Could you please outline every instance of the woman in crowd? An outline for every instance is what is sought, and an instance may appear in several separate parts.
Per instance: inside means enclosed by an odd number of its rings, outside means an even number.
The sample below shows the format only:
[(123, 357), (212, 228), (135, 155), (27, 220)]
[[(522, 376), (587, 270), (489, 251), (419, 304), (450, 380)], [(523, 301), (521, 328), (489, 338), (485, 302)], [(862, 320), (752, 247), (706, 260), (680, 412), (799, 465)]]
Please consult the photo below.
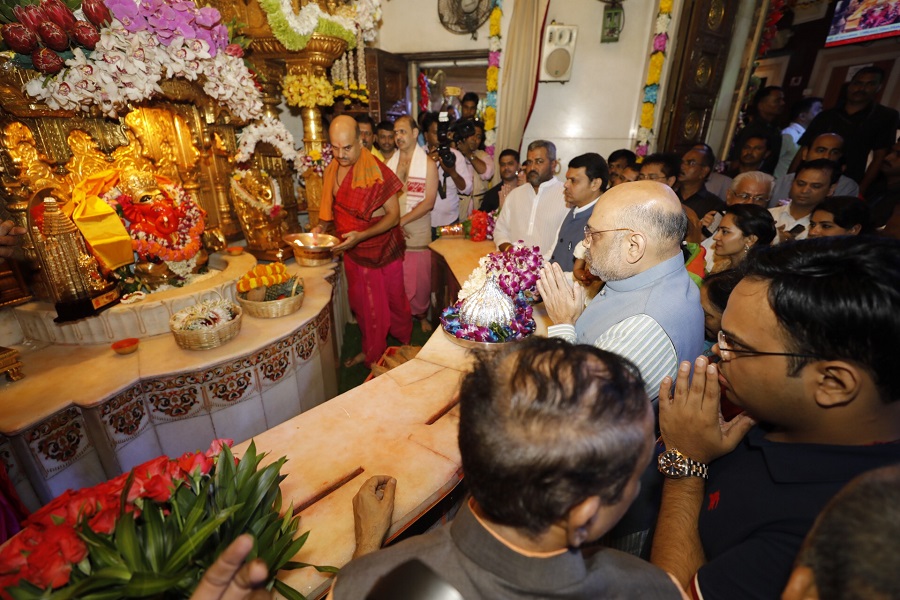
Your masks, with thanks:
[(704, 324), (705, 348), (704, 355), (712, 356), (711, 348), (716, 343), (721, 324), (722, 317), (731, 293), (743, 277), (738, 269), (729, 269), (709, 275), (703, 280), (700, 290), (701, 307), (704, 313)]
[(873, 232), (868, 204), (857, 198), (852, 196), (835, 196), (827, 198), (817, 205), (811, 214), (808, 238), (829, 236), (869, 234)]
[(759, 206), (750, 204), (741, 204), (730, 206), (713, 238), (715, 242), (714, 249), (715, 255), (712, 272), (718, 272), (723, 270), (737, 268), (750, 249), (757, 245), (769, 246), (776, 235), (774, 219), (768, 210)]

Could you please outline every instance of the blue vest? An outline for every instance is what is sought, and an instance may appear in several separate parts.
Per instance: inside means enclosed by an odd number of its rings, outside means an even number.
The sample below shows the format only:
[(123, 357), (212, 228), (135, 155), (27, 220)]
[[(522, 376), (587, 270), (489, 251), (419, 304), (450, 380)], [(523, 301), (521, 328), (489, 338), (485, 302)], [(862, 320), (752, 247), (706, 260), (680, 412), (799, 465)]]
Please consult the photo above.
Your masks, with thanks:
[(558, 240), (550, 260), (559, 264), (564, 271), (571, 272), (574, 266), (574, 261), (573, 252), (577, 244), (585, 238), (584, 227), (592, 213), (592, 209), (586, 209), (577, 214), (573, 214), (576, 208), (572, 208), (566, 216), (560, 228), (558, 235)]
[(689, 276), (684, 266), (682, 253), (677, 255), (635, 276), (619, 281), (607, 282), (603, 291), (595, 297), (576, 322), (576, 342), (582, 344), (592, 344), (608, 329), (627, 318), (641, 314), (646, 314), (655, 320), (664, 330), (674, 346), (678, 361), (693, 361), (703, 353), (704, 331), (704, 316), (700, 303), (699, 289)]

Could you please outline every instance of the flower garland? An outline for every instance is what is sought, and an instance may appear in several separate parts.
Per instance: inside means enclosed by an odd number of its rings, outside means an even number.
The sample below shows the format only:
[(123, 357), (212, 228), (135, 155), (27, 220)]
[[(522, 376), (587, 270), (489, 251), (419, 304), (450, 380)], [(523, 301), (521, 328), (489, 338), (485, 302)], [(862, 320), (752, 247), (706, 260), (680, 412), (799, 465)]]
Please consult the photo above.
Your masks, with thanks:
[(777, 25), (784, 15), (785, 5), (785, 0), (771, 0), (765, 23), (765, 28), (762, 33), (756, 56), (757, 61), (762, 59), (767, 53), (777, 33)]
[(344, 39), (350, 49), (354, 48), (357, 42), (355, 31), (359, 30), (366, 41), (374, 41), (378, 23), (381, 19), (381, 0), (355, 0), (351, 5), (342, 7), (334, 14), (325, 13), (316, 2), (307, 3), (298, 13), (294, 12), (291, 0), (260, 0), (260, 5), (266, 14), (270, 28), (277, 40), (289, 50), (296, 51), (304, 49), (313, 33), (318, 33)]
[[(250, 171), (239, 169), (234, 172), (230, 184), (232, 191), (245, 203), (259, 211), (267, 215), (271, 219), (276, 219), (282, 212), (283, 208), (280, 194), (280, 190), (276, 182), (270, 178), (270, 185), (273, 192), (273, 200), (271, 204), (266, 203), (259, 200), (242, 185), (241, 181)], [(264, 170), (261, 175), (268, 178), (268, 175)]]
[(204, 91), (242, 120), (252, 120), (262, 114), (261, 95), (251, 74), (242, 60), (243, 50), (236, 44), (229, 44), (227, 30), (218, 11), (209, 7), (199, 8), (190, 0), (142, 0), (138, 5), (129, 0), (108, 0), (112, 18), (108, 24), (100, 28), (99, 38), (93, 50), (86, 53), (82, 47), (74, 48), (63, 69), (55, 75), (31, 80), (25, 86), (25, 93), (55, 109), (89, 111), (97, 105), (105, 116), (116, 118), (121, 110), (129, 110), (131, 104), (140, 102), (162, 92), (159, 84), (163, 79), (176, 78), (202, 81)]
[[(161, 184), (160, 189), (172, 199), (174, 205), (181, 214), (177, 230), (168, 237), (162, 237), (142, 231), (130, 231), (132, 238), (132, 248), (141, 260), (156, 258), (166, 262), (179, 262), (186, 261), (194, 257), (200, 249), (201, 236), (205, 229), (205, 213), (184, 190), (179, 184)], [(114, 188), (102, 197), (109, 204), (115, 208), (117, 204), (124, 212), (134, 200), (126, 194), (119, 193), (118, 188)]]
[(650, 138), (652, 138), (656, 107), (658, 103), (660, 82), (662, 71), (664, 65), (668, 40), (668, 30), (671, 23), (671, 16), (673, 0), (660, 0), (659, 9), (655, 26), (655, 33), (652, 44), (652, 51), (650, 56), (647, 77), (643, 92), (643, 101), (635, 151), (638, 156), (643, 157), (649, 153)]
[(348, 106), (352, 104), (354, 100), (367, 105), (369, 101), (369, 93), (367, 85), (365, 61), (365, 46), (362, 33), (358, 31), (357, 38), (357, 45), (355, 51), (355, 57), (351, 58), (349, 51), (336, 60), (331, 70), (332, 83), (334, 87), (334, 94), (336, 98), (343, 98), (344, 105)]
[(330, 106), (334, 104), (335, 91), (328, 79), (322, 76), (304, 73), (299, 75), (289, 74), (284, 77), (282, 92), (288, 105), (310, 108), (318, 106)]
[(290, 162), (296, 162), (298, 154), (294, 146), (294, 140), (293, 136), (279, 119), (267, 115), (261, 120), (243, 128), (238, 136), (238, 145), (237, 152), (234, 158), (235, 162), (240, 163), (248, 161), (252, 155), (258, 143), (263, 142), (269, 143), (279, 151), (284, 159)]
[(493, 7), (489, 21), (489, 46), (488, 67), (486, 75), (486, 95), (484, 112), (483, 112), (485, 132), (485, 150), (491, 157), (495, 156), (498, 97), (497, 99), (500, 59), (502, 50), (501, 39), (502, 0), (493, 0)]
[(426, 75), (423, 71), (420, 71), (417, 77), (417, 81), (419, 90), (419, 96), (418, 107), (420, 112), (428, 112), (430, 109), (430, 101), (431, 103), (428, 79)]
[(321, 152), (317, 150), (313, 150), (309, 153), (300, 154), (295, 164), (301, 176), (308, 170), (311, 169), (321, 177), (324, 173), (325, 168), (329, 165), (333, 158), (332, 146), (328, 143), (324, 144)]

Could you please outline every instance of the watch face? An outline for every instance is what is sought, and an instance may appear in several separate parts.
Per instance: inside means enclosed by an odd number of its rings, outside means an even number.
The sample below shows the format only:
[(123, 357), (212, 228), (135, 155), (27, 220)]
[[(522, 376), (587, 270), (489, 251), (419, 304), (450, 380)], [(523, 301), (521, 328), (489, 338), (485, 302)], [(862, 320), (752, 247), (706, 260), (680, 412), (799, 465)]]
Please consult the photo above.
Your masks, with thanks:
[(658, 462), (659, 470), (664, 474), (671, 477), (684, 477), (688, 475), (688, 466), (685, 457), (680, 452), (668, 450), (659, 455)]

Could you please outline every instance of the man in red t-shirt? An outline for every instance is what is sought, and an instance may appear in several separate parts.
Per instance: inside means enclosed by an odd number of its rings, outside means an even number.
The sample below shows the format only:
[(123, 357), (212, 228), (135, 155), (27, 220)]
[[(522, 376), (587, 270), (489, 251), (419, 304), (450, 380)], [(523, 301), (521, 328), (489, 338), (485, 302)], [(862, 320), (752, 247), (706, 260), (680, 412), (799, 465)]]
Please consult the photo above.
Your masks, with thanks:
[(403, 234), (399, 226), (400, 212), (397, 193), (403, 185), (393, 172), (363, 147), (358, 124), (349, 116), (341, 115), (334, 119), (329, 130), (334, 157), (324, 174), (323, 195), (320, 211), (321, 226), (325, 231), (332, 225), (343, 242), (334, 248), (335, 252), (344, 252), (344, 265), (348, 281), (349, 303), (361, 328), (363, 352), (345, 361), (345, 366), (352, 366), (364, 361), (368, 366), (378, 360), (386, 348), (386, 338), (389, 333), (403, 343), (409, 343), (412, 329), (412, 317), (404, 289), (402, 268), (405, 246)]

